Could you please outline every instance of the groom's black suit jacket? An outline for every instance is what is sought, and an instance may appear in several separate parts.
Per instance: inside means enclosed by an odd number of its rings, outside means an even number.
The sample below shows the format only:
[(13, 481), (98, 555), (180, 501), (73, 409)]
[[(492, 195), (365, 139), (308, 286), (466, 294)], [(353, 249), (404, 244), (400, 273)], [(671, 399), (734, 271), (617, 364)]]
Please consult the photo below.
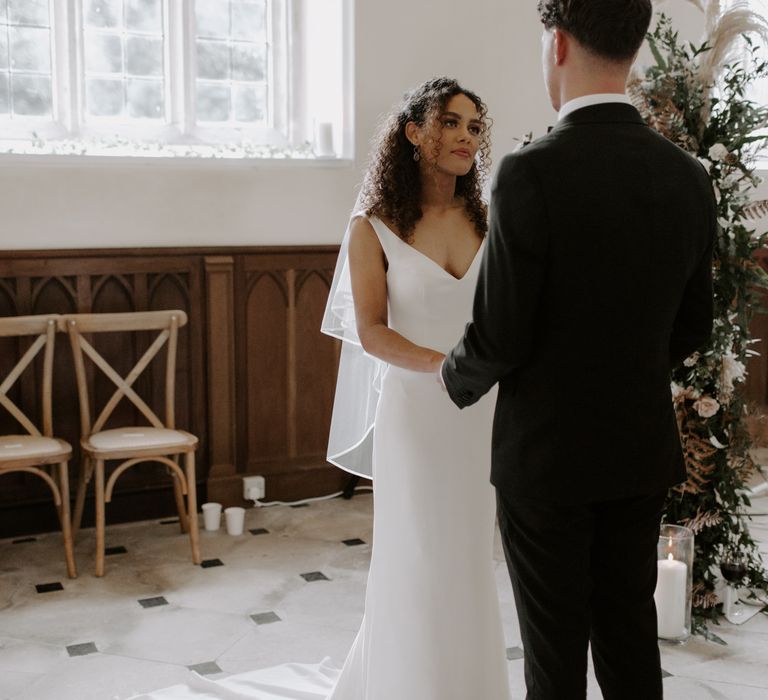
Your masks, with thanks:
[(502, 160), (492, 190), (489, 233), (474, 304), (473, 320), (443, 365), (443, 378), (450, 396), (459, 407), (471, 405), (499, 381), (493, 433), (492, 483), (505, 493), (554, 501), (586, 503), (653, 493), (685, 480), (685, 471), (670, 391), (670, 371), (710, 337), (712, 321), (711, 255), (717, 225), (713, 191), (706, 171), (695, 159), (645, 125), (635, 108), (621, 102), (584, 107), (564, 117), (548, 135)]

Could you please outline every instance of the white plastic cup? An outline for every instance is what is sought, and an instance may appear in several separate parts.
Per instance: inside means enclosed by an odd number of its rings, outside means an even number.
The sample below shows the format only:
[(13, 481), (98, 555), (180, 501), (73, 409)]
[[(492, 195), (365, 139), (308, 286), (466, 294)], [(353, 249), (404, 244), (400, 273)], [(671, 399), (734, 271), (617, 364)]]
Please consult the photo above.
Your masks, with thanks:
[(227, 534), (232, 535), (242, 535), (244, 527), (244, 521), (245, 509), (241, 507), (229, 507), (224, 510)]
[(202, 507), (204, 523), (204, 527), (206, 531), (218, 531), (220, 526), (221, 518), (222, 506), (220, 503), (212, 502), (202, 503)]

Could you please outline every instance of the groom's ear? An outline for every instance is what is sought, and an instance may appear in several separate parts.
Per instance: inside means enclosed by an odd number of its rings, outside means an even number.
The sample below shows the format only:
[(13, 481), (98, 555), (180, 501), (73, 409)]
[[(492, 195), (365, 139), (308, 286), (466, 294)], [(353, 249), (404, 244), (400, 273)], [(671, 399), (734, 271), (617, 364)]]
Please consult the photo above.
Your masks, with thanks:
[(554, 64), (558, 66), (562, 66), (570, 52), (570, 43), (572, 40), (570, 36), (565, 32), (556, 28), (553, 31), (553, 45), (552, 45)]

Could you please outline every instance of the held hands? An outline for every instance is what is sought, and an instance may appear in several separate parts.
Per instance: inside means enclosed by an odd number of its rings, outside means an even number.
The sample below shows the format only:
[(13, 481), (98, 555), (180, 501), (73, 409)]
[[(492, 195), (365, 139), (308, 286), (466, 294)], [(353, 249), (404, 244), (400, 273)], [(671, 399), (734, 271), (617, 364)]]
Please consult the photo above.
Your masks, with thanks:
[(438, 383), (445, 392), (446, 388), (442, 376), (442, 366), (445, 359), (445, 355), (441, 353), (436, 353), (432, 361), (431, 366), (432, 367), (431, 371), (435, 373), (437, 383)]

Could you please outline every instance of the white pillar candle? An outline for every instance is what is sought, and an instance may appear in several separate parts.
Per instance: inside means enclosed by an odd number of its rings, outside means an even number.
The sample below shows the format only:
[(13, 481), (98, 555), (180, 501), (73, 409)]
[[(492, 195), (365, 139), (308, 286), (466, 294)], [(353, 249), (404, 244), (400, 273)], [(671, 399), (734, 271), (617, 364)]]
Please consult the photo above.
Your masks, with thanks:
[(686, 563), (673, 559), (671, 552), (666, 560), (658, 560), (658, 574), (656, 588), (654, 596), (657, 612), (658, 626), (658, 636), (662, 638), (674, 639), (685, 635), (687, 572)]
[(335, 155), (333, 144), (333, 125), (329, 122), (321, 122), (317, 124), (316, 132), (315, 151), (316, 155), (326, 157)]

